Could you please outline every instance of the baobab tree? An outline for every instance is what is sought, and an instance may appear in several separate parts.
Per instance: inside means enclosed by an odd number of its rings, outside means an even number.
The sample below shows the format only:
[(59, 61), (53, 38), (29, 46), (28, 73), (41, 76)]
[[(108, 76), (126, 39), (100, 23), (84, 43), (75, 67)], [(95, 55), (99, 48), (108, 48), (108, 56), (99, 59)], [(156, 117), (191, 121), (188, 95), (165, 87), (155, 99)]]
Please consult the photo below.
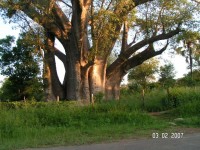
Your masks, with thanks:
[[(144, 61), (160, 54), (167, 49), (171, 42), (173, 37), (180, 33), (193, 19), (192, 15), (196, 10), (194, 3), (186, 0), (96, 0), (24, 0), (1, 0), (0, 7), (4, 16), (20, 21), (24, 20), (30, 26), (37, 26), (43, 29), (44, 37), (43, 45), (41, 48), (44, 52), (44, 75), (46, 88), (47, 100), (54, 100), (58, 95), (61, 99), (74, 100), (82, 100), (89, 102), (91, 95), (100, 92), (104, 93), (106, 99), (119, 99), (119, 90), (122, 79), (130, 69), (143, 63)], [(60, 82), (56, 70), (55, 55), (63, 62), (66, 71), (63, 83)], [(120, 46), (116, 60), (108, 66), (107, 61), (109, 56), (116, 46), (118, 42)], [(65, 54), (55, 47), (56, 38), (61, 43), (65, 51)], [(159, 49), (154, 46), (161, 40), (166, 42), (161, 42)]]

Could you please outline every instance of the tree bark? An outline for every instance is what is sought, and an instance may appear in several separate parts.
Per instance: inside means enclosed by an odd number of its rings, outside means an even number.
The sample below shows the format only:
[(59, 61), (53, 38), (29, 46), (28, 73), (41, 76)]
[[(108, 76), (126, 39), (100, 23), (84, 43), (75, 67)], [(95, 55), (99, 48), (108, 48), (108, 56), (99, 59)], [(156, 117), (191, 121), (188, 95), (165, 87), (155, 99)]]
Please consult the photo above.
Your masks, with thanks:
[(105, 86), (106, 72), (106, 68), (107, 64), (105, 60), (106, 59), (103, 59), (99, 58), (94, 61), (94, 65), (91, 68), (89, 79), (90, 89), (90, 94), (96, 95), (94, 94), (103, 93), (104, 95), (105, 91)]
[(114, 100), (119, 100), (120, 96), (120, 84), (124, 75), (124, 73), (122, 69), (116, 69), (113, 76), (111, 76), (107, 77), (105, 87), (105, 96), (106, 100), (111, 100), (116, 99)]
[(69, 39), (67, 40), (63, 39), (61, 43), (62, 43), (66, 53), (66, 71), (63, 86), (64, 84), (65, 90), (65, 99), (68, 100), (79, 100), (81, 99), (80, 95), (81, 77), (81, 65), (79, 59), (79, 53), (77, 43), (73, 34), (73, 32), (69, 37)]
[(59, 80), (58, 75), (56, 69), (55, 54), (54, 47), (54, 43), (55, 39), (53, 35), (47, 32), (46, 35), (46, 50), (44, 52), (44, 81), (46, 100), (48, 101), (55, 100), (58, 95), (62, 100), (64, 97), (63, 87)]
[(45, 100), (48, 101), (55, 100), (55, 96), (53, 92), (52, 82), (50, 81), (52, 81), (51, 78), (51, 74), (50, 69), (47, 62), (45, 61), (44, 60), (44, 65), (43, 78), (44, 90)]

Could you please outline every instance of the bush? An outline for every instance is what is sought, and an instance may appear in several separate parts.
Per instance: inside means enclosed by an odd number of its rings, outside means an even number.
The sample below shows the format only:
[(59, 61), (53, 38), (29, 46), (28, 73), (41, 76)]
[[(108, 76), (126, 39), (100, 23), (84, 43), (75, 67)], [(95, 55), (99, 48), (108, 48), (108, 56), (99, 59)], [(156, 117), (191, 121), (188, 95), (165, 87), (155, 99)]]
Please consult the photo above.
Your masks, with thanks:
[(181, 87), (177, 88), (175, 88), (171, 89), (170, 94), (168, 99), (169, 101), (169, 107), (171, 108), (175, 108), (179, 106), (183, 106), (181, 105), (187, 104), (191, 102), (198, 101), (200, 101), (200, 95), (199, 93), (200, 89), (198, 88), (191, 88), (185, 87), (187, 88)]
[(189, 102), (191, 103), (186, 103), (180, 106), (176, 109), (174, 111), (176, 115), (184, 117), (196, 116), (200, 116), (200, 100), (196, 100), (198, 101)]
[(103, 126), (110, 126), (115, 125), (130, 124), (134, 127), (144, 127), (150, 124), (152, 125), (156, 123), (157, 121), (146, 114), (139, 111), (134, 107), (132, 107), (127, 103), (118, 102), (110, 101), (112, 102), (107, 102), (103, 104), (96, 104), (93, 106), (83, 106), (81, 107), (76, 104), (68, 104), (68, 102), (54, 103), (47, 103), (43, 102), (37, 103), (26, 103), (22, 102), (2, 103), (1, 104), (0, 118), (5, 118), (0, 120), (0, 140), (7, 138), (12, 138), (16, 136), (21, 136), (17, 132), (22, 128), (26, 129), (27, 128), (38, 128), (38, 129), (46, 127), (50, 127), (81, 128), (89, 128)]
[(94, 96), (94, 102), (101, 103), (103, 101), (104, 97), (104, 93), (100, 92), (98, 94), (97, 92)]

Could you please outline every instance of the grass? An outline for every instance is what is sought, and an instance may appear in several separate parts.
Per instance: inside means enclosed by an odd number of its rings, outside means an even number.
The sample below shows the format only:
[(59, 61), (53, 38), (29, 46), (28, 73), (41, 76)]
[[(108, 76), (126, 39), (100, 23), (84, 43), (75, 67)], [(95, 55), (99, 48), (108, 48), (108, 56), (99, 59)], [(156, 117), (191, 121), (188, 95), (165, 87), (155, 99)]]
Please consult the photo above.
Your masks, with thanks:
[[(155, 112), (166, 111), (169, 113), (158, 115), (158, 118), (164, 120), (168, 122), (173, 122), (177, 125), (181, 127), (192, 127), (199, 128), (200, 126), (200, 87), (176, 87), (170, 89), (170, 95), (168, 96), (166, 91), (161, 89), (156, 89), (149, 91), (151, 92), (146, 92), (145, 99), (145, 107), (142, 109), (147, 112)], [(127, 94), (122, 95), (122, 99), (128, 103), (133, 104), (135, 108), (140, 109), (141, 109), (142, 105), (141, 94), (139, 93)], [(181, 120), (179, 121), (175, 121), (176, 118), (181, 118)]]
[(134, 137), (138, 135), (143, 135), (153, 130), (161, 130), (167, 127), (167, 125), (164, 121), (156, 119), (141, 111), (122, 103), (110, 102), (102, 104), (98, 104), (94, 106), (83, 106), (81, 107), (77, 104), (65, 102), (59, 103), (7, 103), (1, 104), (1, 108), (0, 115), (1, 118), (0, 123), (0, 132), (1, 130), (0, 139), (0, 149), (16, 149), (28, 147), (35, 147), (49, 145), (57, 145), (80, 144), (102, 141), (109, 140), (113, 140), (128, 137)]
[[(20, 102), (0, 103), (0, 150), (10, 150), (30, 147), (34, 147), (64, 145), (77, 145), (81, 144), (105, 141), (109, 141), (126, 138), (135, 138), (143, 136), (147, 136), (150, 137), (153, 131), (161, 132), (172, 128), (169, 122), (174, 122), (181, 127), (200, 127), (200, 105), (199, 88), (194, 89), (190, 88), (178, 88), (174, 89), (171, 89), (171, 99), (169, 99), (170, 103), (165, 103), (166, 98), (166, 94), (164, 90), (154, 90), (146, 94), (145, 101), (145, 108), (142, 108), (140, 96), (138, 93), (123, 95), (120, 101), (101, 102), (92, 106), (83, 106), (76, 102), (56, 102), (52, 103), (38, 102)], [(168, 109), (172, 110), (167, 115), (167, 117), (162, 115), (158, 117), (151, 116), (148, 112), (168, 110)], [(171, 105), (174, 101), (178, 101), (177, 106)], [(175, 118), (183, 118), (182, 120), (174, 121)]]

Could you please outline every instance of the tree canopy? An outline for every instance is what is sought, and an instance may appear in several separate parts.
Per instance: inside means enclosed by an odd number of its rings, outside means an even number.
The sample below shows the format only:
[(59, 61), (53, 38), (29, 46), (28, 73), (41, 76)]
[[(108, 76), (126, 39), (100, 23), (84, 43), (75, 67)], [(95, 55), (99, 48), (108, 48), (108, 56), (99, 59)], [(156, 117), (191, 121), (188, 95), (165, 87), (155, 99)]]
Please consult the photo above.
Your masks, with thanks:
[(1, 90), (1, 100), (22, 100), (27, 98), (29, 99), (33, 99), (38, 100), (42, 99), (42, 85), (40, 71), (40, 65), (41, 61), (39, 56), (33, 51), (35, 50), (32, 44), (29, 43), (26, 39), (26, 34), (21, 34), (21, 35), (17, 41), (15, 46), (15, 42), (14, 37), (10, 36), (8, 36), (4, 39), (0, 39), (0, 63), (1, 69), (0, 73), (8, 78), (6, 80), (3, 84)]
[[(7, 0), (0, 2), (0, 8), (3, 16), (19, 23), (25, 29), (31, 27), (35, 31), (36, 29), (42, 31), (43, 38), (42, 42), (36, 42), (44, 52), (44, 78), (46, 85), (45, 90), (48, 100), (52, 100), (59, 96), (61, 99), (89, 101), (92, 94), (100, 92), (105, 93), (106, 99), (119, 98), (119, 89), (123, 76), (125, 76), (129, 70), (141, 64), (145, 61), (155, 56), (159, 55), (173, 44), (177, 35), (189, 28), (192, 29), (197, 28), (198, 23), (195, 16), (199, 15), (199, 8), (195, 1), (185, 0), (119, 0), (46, 0), (39, 1), (33, 0)], [(55, 59), (56, 55), (64, 64), (66, 72), (64, 82), (60, 83), (56, 70)], [(112, 51), (116, 49), (117, 42), (119, 46), (117, 58), (107, 67), (108, 58)], [(61, 43), (65, 51), (65, 54), (55, 47), (56, 38)]]
[(155, 73), (158, 72), (158, 65), (159, 63), (157, 59), (151, 59), (144, 62), (144, 63), (138, 66), (131, 70), (131, 71), (128, 76), (129, 81), (131, 81), (136, 84), (140, 84), (138, 85), (142, 86), (142, 89), (146, 89), (147, 85), (153, 81), (155, 80)]
[(160, 67), (160, 71), (159, 73), (160, 77), (159, 80), (163, 86), (164, 88), (168, 89), (168, 88), (173, 86), (175, 83), (175, 79), (174, 81), (175, 75), (175, 69), (172, 63), (167, 63), (169, 64), (166, 64)]
[(180, 34), (177, 39), (179, 43), (182, 42), (182, 45), (178, 45), (180, 46), (176, 49), (178, 53), (185, 57), (186, 58), (186, 62), (190, 65), (188, 67), (190, 70), (190, 75), (192, 80), (193, 76), (193, 69), (198, 69), (200, 66), (200, 33), (197, 31), (185, 31)]

